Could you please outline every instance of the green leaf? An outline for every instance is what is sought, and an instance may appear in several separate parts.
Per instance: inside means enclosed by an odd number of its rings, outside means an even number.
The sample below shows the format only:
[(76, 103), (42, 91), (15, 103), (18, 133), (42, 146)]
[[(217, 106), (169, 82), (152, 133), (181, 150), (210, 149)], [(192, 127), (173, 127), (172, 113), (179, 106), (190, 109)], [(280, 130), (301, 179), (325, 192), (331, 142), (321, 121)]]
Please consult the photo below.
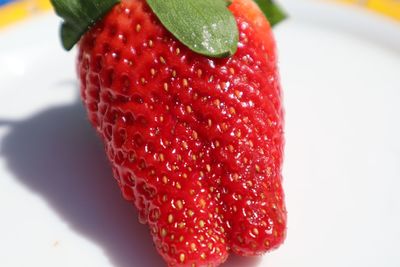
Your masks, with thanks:
[(206, 56), (219, 58), (231, 56), (236, 52), (239, 38), (238, 28), (233, 14), (227, 9), (225, 0), (147, 0), (148, 4), (166, 28), (181, 42), (195, 52)]
[(54, 7), (57, 14), (64, 19), (61, 29), (62, 44), (66, 50), (70, 50), (80, 39), (83, 34), (100, 19), (116, 4), (120, 2), (120, 0), (71, 0), (51, 0), (51, 2)]
[(255, 0), (255, 1), (263, 12), (272, 26), (274, 26), (280, 22), (287, 18), (287, 16), (283, 10), (276, 4), (275, 4), (273, 0)]

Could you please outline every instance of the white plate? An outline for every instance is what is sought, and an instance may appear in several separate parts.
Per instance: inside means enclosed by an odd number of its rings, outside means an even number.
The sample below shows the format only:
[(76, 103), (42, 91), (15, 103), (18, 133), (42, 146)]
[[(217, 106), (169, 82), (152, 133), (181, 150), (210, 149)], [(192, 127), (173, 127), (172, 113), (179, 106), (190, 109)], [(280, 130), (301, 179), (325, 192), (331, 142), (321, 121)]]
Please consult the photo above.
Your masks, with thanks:
[[(282, 84), (284, 88), (287, 116), (287, 143), (284, 173), (289, 215), (289, 230), (286, 244), (278, 250), (259, 259), (243, 259), (235, 256), (223, 267), (281, 267), (286, 266), (309, 267), (400, 266), (398, 243), (400, 239), (400, 73), (400, 25), (377, 15), (354, 8), (347, 9), (334, 5), (308, 1), (284, 0), (283, 4), (291, 15), (291, 19), (278, 27), (276, 33), (280, 51)], [(164, 264), (154, 251), (146, 226), (138, 225), (134, 209), (124, 202), (112, 178), (100, 144), (87, 122), (79, 101), (74, 72), (74, 53), (68, 54), (61, 49), (57, 37), (57, 19), (51, 15), (44, 15), (0, 32), (0, 266), (9, 267), (39, 266), (132, 267), (160, 267)]]

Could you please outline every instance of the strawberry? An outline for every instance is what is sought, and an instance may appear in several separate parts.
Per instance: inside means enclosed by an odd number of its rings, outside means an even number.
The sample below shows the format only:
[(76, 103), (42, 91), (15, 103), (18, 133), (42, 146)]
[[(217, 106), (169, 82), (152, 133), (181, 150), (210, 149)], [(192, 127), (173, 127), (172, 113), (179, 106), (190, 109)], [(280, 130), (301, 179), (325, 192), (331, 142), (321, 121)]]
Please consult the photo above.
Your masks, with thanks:
[(77, 67), (83, 102), (87, 110), (90, 121), (103, 140), (107, 155), (112, 165), (114, 176), (126, 199), (138, 207), (140, 222), (148, 224), (156, 247), (169, 266), (217, 266), (226, 260), (230, 251), (245, 256), (259, 255), (278, 247), (284, 241), (286, 228), (286, 216), (281, 171), (283, 156), (283, 111), (277, 64), (275, 43), (269, 23), (257, 4), (251, 0), (235, 0), (227, 7), (223, 6), (236, 22), (238, 41), (230, 52), (212, 56), (209, 52), (194, 51), (176, 31), (167, 29), (168, 23), (162, 21), (166, 13), (157, 16), (157, 1), (124, 0), (119, 3), (112, 3), (107, 8), (107, 14), (79, 38)]

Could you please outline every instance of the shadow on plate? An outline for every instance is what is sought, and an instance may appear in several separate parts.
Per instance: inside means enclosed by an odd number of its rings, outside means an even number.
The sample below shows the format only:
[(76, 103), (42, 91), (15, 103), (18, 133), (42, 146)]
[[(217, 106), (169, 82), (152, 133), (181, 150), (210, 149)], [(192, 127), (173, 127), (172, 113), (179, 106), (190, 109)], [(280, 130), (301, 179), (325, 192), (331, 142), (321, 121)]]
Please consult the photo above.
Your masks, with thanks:
[[(2, 142), (1, 153), (5, 158), (9, 169), (14, 173), (16, 178), (30, 189), (42, 195), (56, 212), (78, 233), (100, 245), (115, 267), (164, 267), (165, 265), (161, 258), (157, 255), (147, 227), (138, 223), (135, 208), (123, 200), (116, 184), (113, 178), (100, 141), (86, 119), (85, 111), (77, 100), (74, 104), (49, 109), (26, 120), (12, 123), (4, 121), (3, 125), (8, 124), (12, 128)], [(256, 266), (260, 262), (259, 258), (247, 259), (236, 257), (232, 257), (223, 267), (245, 267)]]

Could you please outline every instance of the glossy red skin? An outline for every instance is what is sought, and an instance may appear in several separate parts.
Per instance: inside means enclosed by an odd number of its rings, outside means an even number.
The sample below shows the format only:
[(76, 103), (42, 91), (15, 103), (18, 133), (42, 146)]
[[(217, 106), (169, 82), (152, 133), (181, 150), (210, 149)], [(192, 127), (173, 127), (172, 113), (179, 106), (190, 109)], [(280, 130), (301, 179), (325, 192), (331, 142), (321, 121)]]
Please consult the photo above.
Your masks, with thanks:
[(240, 29), (240, 41), (237, 53), (233, 57), (222, 59), (210, 59), (194, 53), (178, 42), (160, 23), (143, 0), (126, 0), (116, 7), (82, 39), (79, 45), (78, 71), (83, 102), (87, 108), (89, 119), (104, 141), (108, 157), (112, 164), (115, 177), (126, 199), (135, 204), (139, 211), (141, 222), (148, 223), (157, 249), (169, 266), (217, 266), (226, 260), (230, 251), (243, 255), (259, 255), (277, 247), (284, 241), (286, 228), (286, 212), (283, 195), (281, 169), (283, 157), (283, 113), (274, 39), (268, 23), (256, 5), (251, 0), (236, 0), (229, 8), (235, 16)]

